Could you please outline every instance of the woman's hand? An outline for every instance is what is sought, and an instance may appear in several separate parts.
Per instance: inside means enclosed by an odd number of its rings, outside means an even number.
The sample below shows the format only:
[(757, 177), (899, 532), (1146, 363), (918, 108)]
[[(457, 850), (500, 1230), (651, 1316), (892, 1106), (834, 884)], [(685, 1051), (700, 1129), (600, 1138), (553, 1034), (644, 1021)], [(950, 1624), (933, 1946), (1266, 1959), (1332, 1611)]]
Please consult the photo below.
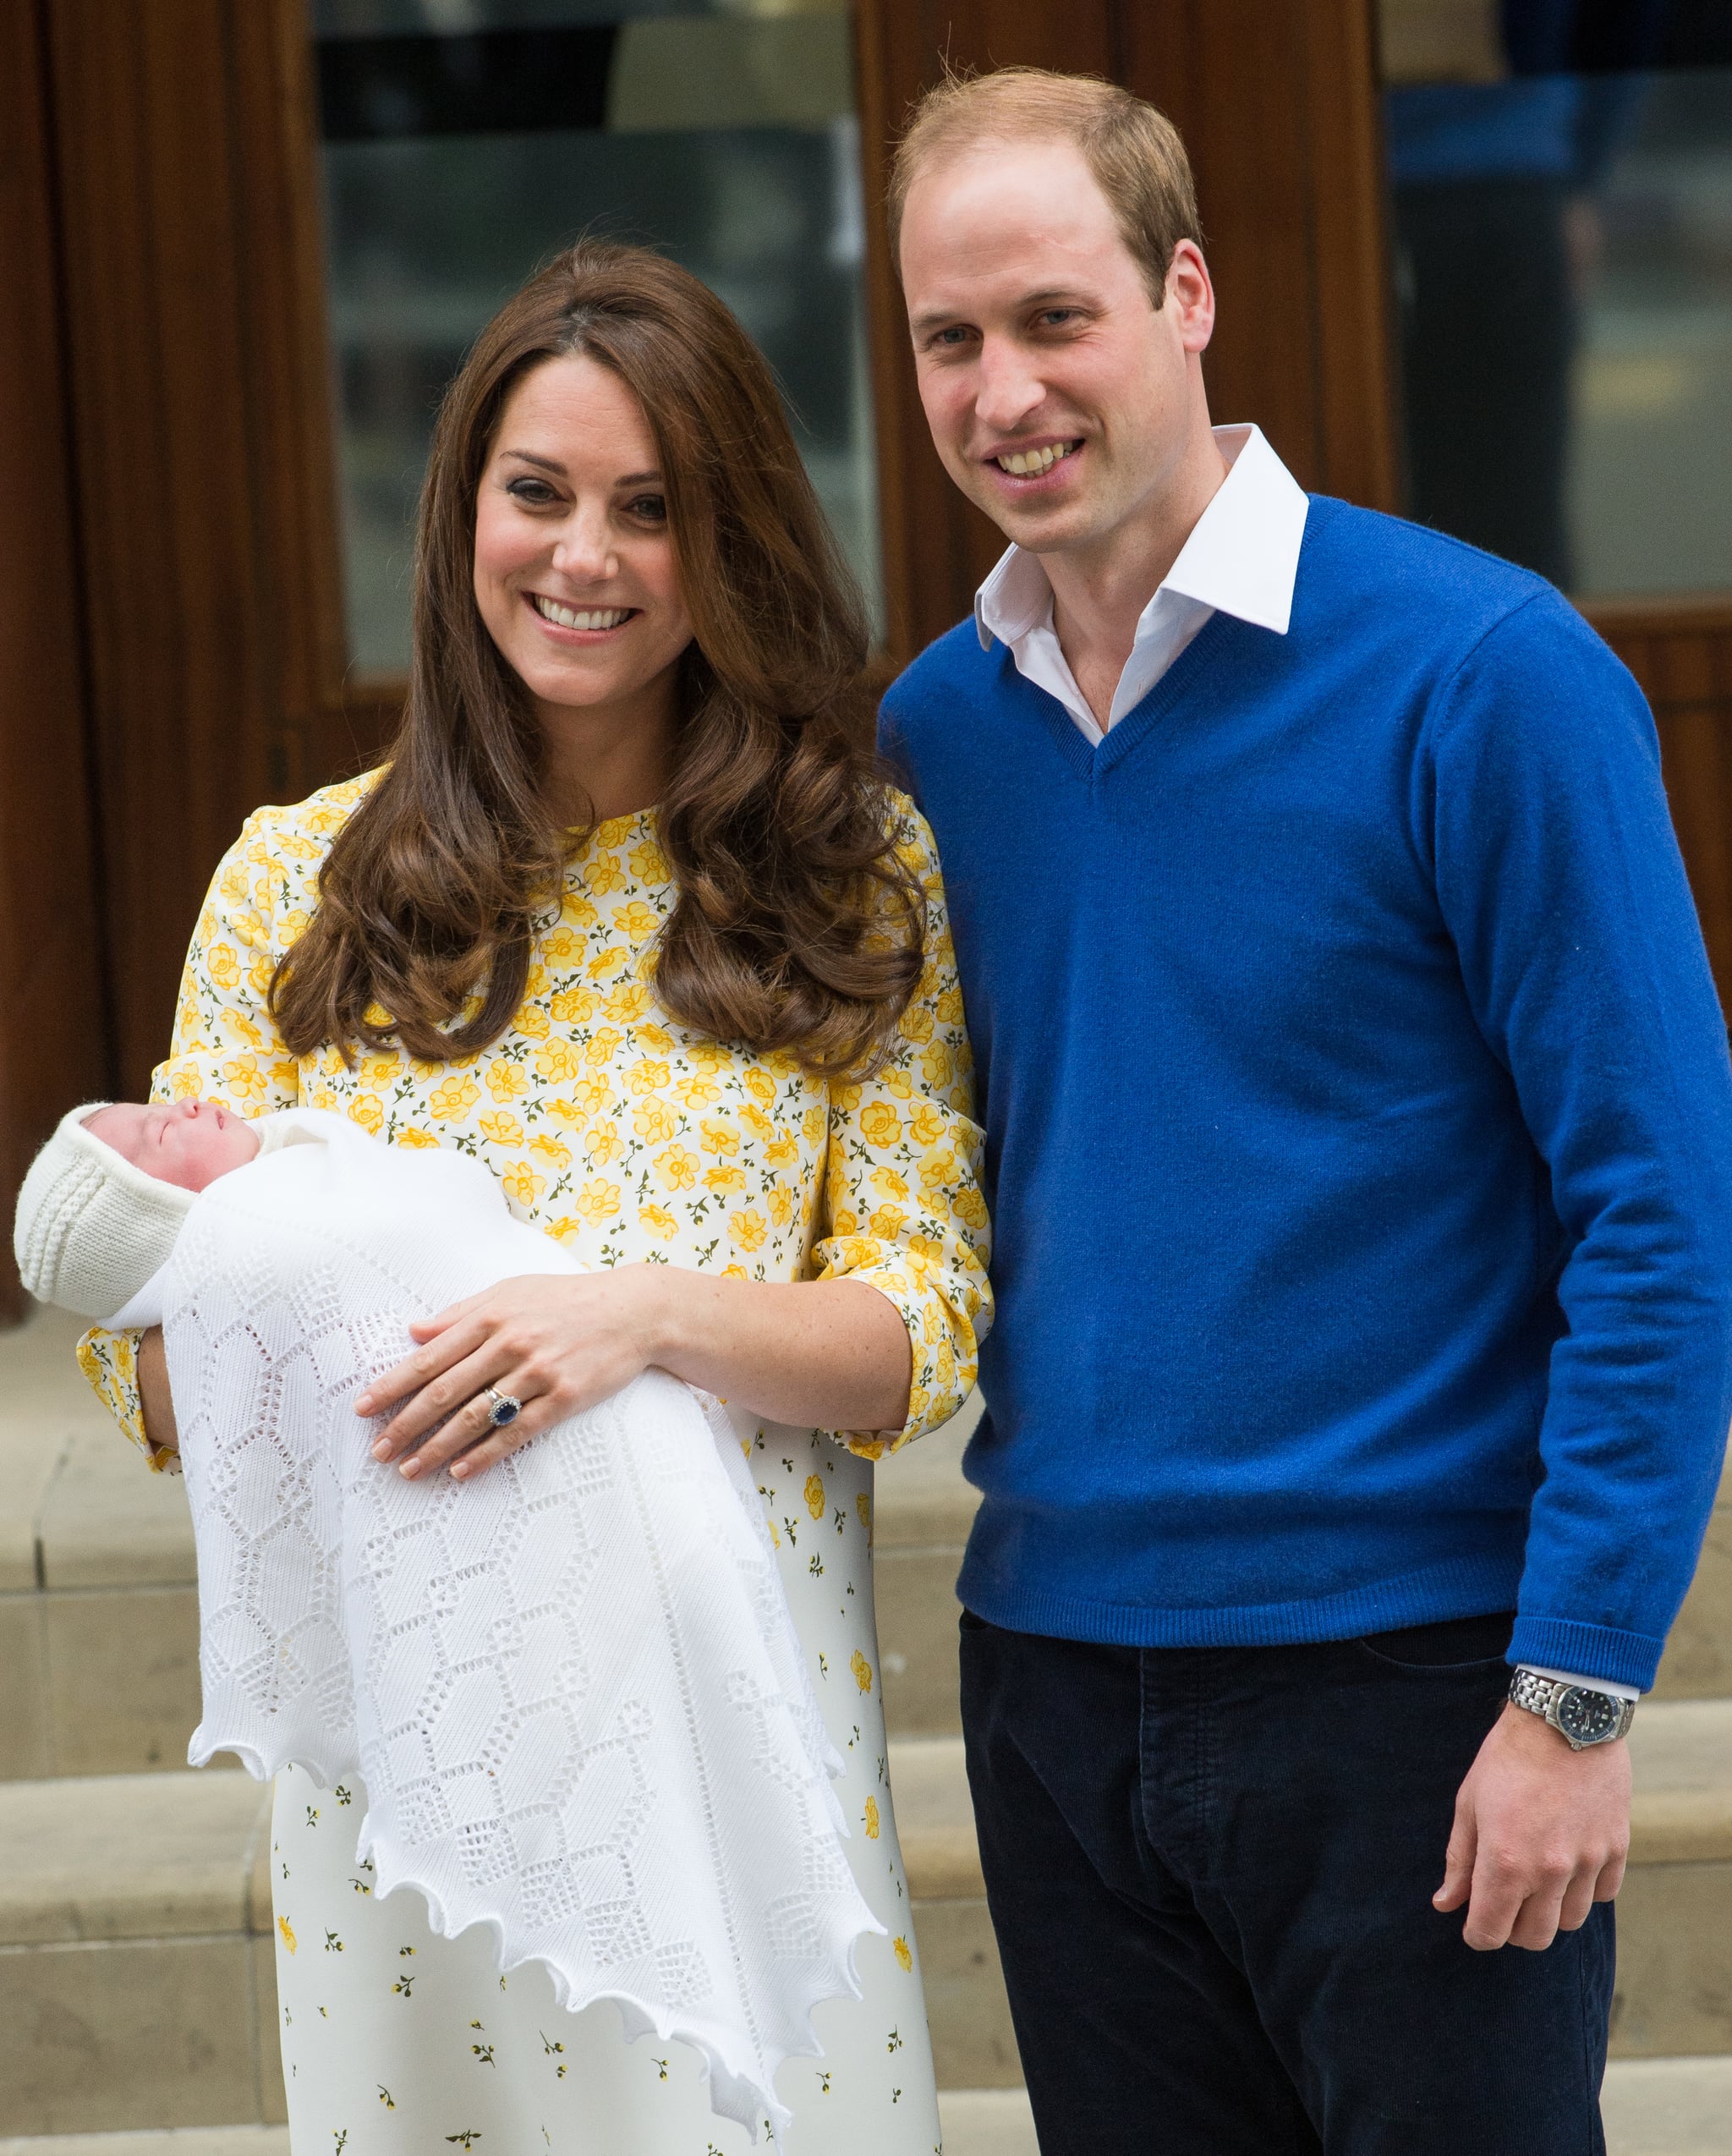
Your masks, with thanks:
[[(374, 1457), (382, 1462), (401, 1459), (401, 1473), (412, 1478), (447, 1466), (458, 1479), (480, 1471), (545, 1429), (623, 1388), (656, 1358), (659, 1268), (639, 1265), (581, 1275), (526, 1275), (506, 1281), (408, 1329), (421, 1347), (371, 1385), (355, 1403), (357, 1413), (369, 1418), (403, 1402), (374, 1445)], [(523, 1402), (519, 1415), (497, 1429), (491, 1426), (489, 1385)]]
[[(412, 1478), (445, 1468), (460, 1479), (480, 1471), (549, 1427), (614, 1393), (653, 1364), (774, 1421), (846, 1430), (889, 1431), (907, 1420), (912, 1363), (908, 1336), (896, 1306), (868, 1283), (849, 1280), (777, 1285), (731, 1279), (672, 1266), (639, 1265), (579, 1275), (528, 1275), (505, 1281), (409, 1329), (422, 1346), (356, 1399), (363, 1418), (397, 1410), (375, 1444), (375, 1456)], [(489, 1385), (523, 1402), (520, 1414), (498, 1430), (491, 1427)]]

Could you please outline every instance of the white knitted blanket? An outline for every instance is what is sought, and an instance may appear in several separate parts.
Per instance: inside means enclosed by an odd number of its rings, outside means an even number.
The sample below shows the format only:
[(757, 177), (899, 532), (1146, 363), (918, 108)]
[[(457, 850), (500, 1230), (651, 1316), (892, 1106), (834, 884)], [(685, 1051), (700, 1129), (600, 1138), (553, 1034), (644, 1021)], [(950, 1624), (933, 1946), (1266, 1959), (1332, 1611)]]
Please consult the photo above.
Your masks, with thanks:
[(842, 1768), (822, 1728), (750, 1476), (724, 1416), (659, 1370), (540, 1436), (467, 1484), (440, 1473), (411, 1481), (370, 1457), (377, 1428), (352, 1412), (365, 1384), (413, 1350), (407, 1324), (507, 1276), (585, 1270), (551, 1239), (512, 1220), (488, 1170), (457, 1152), (392, 1149), (335, 1115), (295, 1110), (271, 1119), (260, 1158), (213, 1183), (192, 1207), (167, 1265), (125, 1319), (162, 1318), (197, 1543), (203, 1709), (190, 1762), (231, 1750), (261, 1778), (293, 1761), (330, 1785), (359, 1772), (369, 1800), (357, 1855), (372, 1857), (380, 1894), (413, 1886), (447, 1937), (481, 1922), (494, 1927), (502, 1969), (542, 1960), (569, 2009), (612, 1998), (630, 2035), (684, 2039), (708, 2062), (713, 2109), (751, 2128), (787, 2122), (771, 2084), (784, 2056), (819, 2052), (809, 2015), (820, 1999), (854, 1993), (853, 1942), (877, 1924), (851, 1877), (830, 1776)]

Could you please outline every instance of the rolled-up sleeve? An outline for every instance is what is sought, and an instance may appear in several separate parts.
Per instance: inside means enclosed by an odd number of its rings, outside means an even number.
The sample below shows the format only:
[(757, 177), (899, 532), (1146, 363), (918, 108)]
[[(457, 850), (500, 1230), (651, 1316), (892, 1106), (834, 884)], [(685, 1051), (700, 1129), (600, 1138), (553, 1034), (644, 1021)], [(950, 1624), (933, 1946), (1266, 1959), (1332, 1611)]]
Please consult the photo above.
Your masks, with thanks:
[(821, 1236), (814, 1250), (814, 1276), (862, 1280), (887, 1297), (902, 1317), (913, 1352), (908, 1418), (898, 1432), (839, 1432), (849, 1449), (874, 1458), (945, 1423), (960, 1408), (976, 1380), (978, 1347), (992, 1323), (989, 1217), (979, 1185), (984, 1133), (973, 1116), (972, 1067), (940, 870), (930, 831), (913, 805), (896, 797), (900, 859), (921, 881), (928, 902), (923, 973), (901, 1023), (896, 1051), (880, 1072), (863, 1083), (832, 1084)]

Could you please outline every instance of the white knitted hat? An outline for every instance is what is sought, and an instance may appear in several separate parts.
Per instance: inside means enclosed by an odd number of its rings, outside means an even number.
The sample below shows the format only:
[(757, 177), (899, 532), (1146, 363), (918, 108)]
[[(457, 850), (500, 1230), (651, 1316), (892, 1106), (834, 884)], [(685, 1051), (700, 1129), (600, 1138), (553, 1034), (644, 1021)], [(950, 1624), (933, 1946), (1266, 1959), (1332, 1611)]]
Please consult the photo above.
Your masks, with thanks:
[(33, 1161), (19, 1192), (14, 1221), (14, 1254), (25, 1287), (39, 1299), (97, 1319), (118, 1313), (165, 1263), (195, 1194), (150, 1177), (84, 1127), (84, 1119), (112, 1103), (85, 1103), (69, 1112)]

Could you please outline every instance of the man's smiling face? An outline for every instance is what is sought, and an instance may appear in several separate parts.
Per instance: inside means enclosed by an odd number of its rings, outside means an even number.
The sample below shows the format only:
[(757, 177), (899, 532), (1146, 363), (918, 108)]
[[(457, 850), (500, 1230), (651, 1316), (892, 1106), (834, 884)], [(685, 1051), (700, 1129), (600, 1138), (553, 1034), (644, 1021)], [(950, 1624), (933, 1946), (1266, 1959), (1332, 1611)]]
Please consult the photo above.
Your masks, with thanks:
[(1198, 385), (1193, 367), (1213, 326), (1213, 296), (1199, 252), (1187, 241), (1176, 249), (1162, 307), (1154, 308), (1147, 282), (1082, 153), (1066, 140), (986, 143), (937, 156), (913, 182), (903, 211), (899, 252), (922, 399), (940, 458), (956, 485), (1014, 540), (1039, 554), (1104, 546), (1169, 486), (1188, 442)]

